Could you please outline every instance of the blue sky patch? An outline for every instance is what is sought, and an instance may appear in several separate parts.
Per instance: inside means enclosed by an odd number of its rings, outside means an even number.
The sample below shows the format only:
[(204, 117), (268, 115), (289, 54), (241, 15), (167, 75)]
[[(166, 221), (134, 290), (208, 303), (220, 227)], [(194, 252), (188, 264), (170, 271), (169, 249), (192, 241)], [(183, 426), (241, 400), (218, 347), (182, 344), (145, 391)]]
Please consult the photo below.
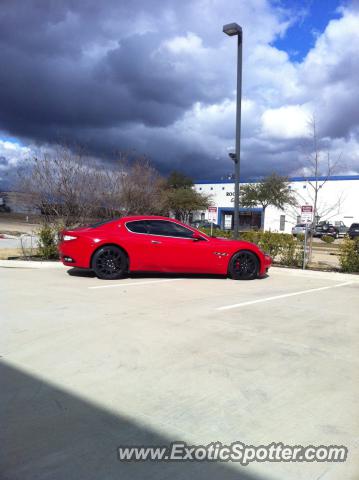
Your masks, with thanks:
[(276, 48), (286, 51), (292, 60), (298, 62), (302, 61), (310, 49), (314, 46), (317, 36), (323, 32), (328, 24), (333, 19), (342, 17), (338, 9), (344, 2), (336, 0), (306, 0), (302, 1), (294, 0), (284, 0), (281, 2), (273, 2), (274, 5), (280, 8), (288, 9), (298, 16), (298, 20), (289, 28), (283, 38), (278, 38), (273, 44)]

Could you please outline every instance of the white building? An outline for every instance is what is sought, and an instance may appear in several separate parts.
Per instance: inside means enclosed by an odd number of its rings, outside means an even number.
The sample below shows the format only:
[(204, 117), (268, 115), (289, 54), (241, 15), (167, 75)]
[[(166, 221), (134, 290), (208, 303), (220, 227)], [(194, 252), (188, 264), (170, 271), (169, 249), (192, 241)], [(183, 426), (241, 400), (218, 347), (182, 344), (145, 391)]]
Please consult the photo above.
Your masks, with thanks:
[[(318, 178), (319, 191), (317, 205), (318, 216), (320, 220), (328, 220), (332, 223), (342, 221), (348, 226), (355, 222), (359, 222), (359, 175), (349, 175), (345, 176), (332, 176), (326, 182), (324, 177)], [(292, 226), (301, 222), (301, 205), (314, 205), (314, 190), (310, 184), (316, 181), (314, 177), (294, 177), (289, 179), (289, 183), (298, 200), (299, 208), (289, 207), (282, 211), (270, 206), (265, 210), (264, 223), (265, 230), (290, 233)], [(224, 229), (233, 229), (234, 193), (234, 185), (233, 180), (222, 180), (213, 182), (199, 181), (195, 182), (195, 189), (199, 192), (212, 195), (212, 205), (218, 208), (215, 213), (206, 211), (198, 212), (193, 219), (211, 219), (213, 215), (213, 222), (220, 225)], [(263, 213), (262, 208), (258, 206), (258, 208), (240, 208), (240, 229), (245, 230), (260, 226)]]

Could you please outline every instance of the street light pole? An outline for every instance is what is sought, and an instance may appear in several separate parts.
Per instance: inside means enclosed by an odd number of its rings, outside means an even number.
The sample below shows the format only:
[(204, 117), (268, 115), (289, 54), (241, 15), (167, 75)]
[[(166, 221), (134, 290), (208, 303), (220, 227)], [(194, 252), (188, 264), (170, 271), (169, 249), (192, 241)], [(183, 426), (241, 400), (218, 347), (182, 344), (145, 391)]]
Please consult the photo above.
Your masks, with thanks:
[(243, 34), (242, 29), (237, 23), (232, 23), (223, 26), (223, 32), (230, 36), (237, 36), (237, 96), (236, 119), (236, 138), (235, 155), (230, 155), (234, 161), (235, 167), (235, 179), (234, 202), (234, 230), (233, 235), (235, 239), (239, 239), (239, 211), (240, 177), (240, 154), (241, 132), (241, 108), (242, 86), (242, 52)]

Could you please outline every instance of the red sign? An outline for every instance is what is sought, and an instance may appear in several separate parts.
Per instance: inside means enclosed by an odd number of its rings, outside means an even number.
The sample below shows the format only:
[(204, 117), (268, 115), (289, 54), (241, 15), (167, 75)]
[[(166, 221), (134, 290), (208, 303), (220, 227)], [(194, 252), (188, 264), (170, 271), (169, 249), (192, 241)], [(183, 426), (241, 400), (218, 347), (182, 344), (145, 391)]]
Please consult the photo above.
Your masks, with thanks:
[(301, 222), (305, 223), (309, 223), (312, 222), (313, 206), (309, 205), (303, 205), (301, 208)]
[(217, 207), (213, 206), (209, 206), (211, 207), (208, 207), (208, 211), (214, 213), (218, 212), (217, 211)]
[(301, 212), (304, 213), (312, 213), (313, 211), (313, 207), (310, 205), (305, 205), (301, 207)]

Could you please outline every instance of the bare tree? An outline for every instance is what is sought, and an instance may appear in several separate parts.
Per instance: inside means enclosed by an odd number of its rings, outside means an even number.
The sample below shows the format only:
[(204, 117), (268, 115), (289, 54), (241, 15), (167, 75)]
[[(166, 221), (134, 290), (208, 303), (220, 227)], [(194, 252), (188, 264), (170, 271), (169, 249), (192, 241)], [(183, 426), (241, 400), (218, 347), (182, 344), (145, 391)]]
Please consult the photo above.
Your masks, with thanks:
[(122, 158), (118, 164), (115, 174), (117, 179), (117, 184), (119, 197), (118, 198), (122, 213), (125, 215), (162, 214), (166, 212), (163, 197), (164, 180), (146, 157), (140, 157), (131, 163)]
[[(339, 213), (343, 199), (343, 193), (333, 200), (330, 204), (320, 201), (320, 193), (327, 182), (341, 164), (342, 157), (341, 153), (335, 161), (333, 161), (328, 151), (324, 152), (321, 146), (322, 141), (319, 135), (315, 115), (313, 114), (308, 123), (308, 127), (311, 133), (311, 148), (307, 158), (304, 177), (306, 178), (309, 189), (308, 195), (313, 205), (313, 227), (315, 228), (321, 218), (326, 217), (327, 219)], [(312, 254), (313, 237), (310, 235), (309, 248), (309, 262)], [(299, 199), (304, 196), (298, 194)]]
[(320, 147), (320, 138), (318, 134), (317, 124), (315, 116), (313, 114), (308, 123), (311, 133), (311, 151), (307, 157), (307, 163), (305, 167), (305, 173), (304, 177), (307, 179), (307, 183), (310, 189), (311, 193), (309, 194), (313, 202), (313, 224), (316, 225), (320, 219), (334, 211), (335, 211), (334, 215), (339, 213), (342, 201), (342, 197), (335, 199), (331, 205), (322, 205), (319, 200), (320, 194), (324, 186), (340, 165), (342, 158), (341, 153), (336, 160), (332, 161), (329, 151), (324, 153)]
[(49, 153), (45, 153), (28, 161), (26, 168), (19, 169), (19, 184), (22, 191), (28, 193), (34, 206), (41, 211), (47, 221), (61, 221), (65, 226), (81, 223), (91, 218), (96, 218), (103, 203), (105, 182), (103, 169), (97, 161), (86, 157), (80, 149), (74, 151), (67, 147), (57, 146)]
[(153, 214), (157, 215), (166, 214), (180, 206), (186, 213), (207, 205), (208, 201), (192, 189), (176, 189), (172, 187), (173, 192), (170, 192), (168, 183), (151, 164), (146, 157), (139, 157), (129, 162), (127, 154), (120, 154), (117, 162), (105, 164), (87, 156), (80, 149), (74, 150), (67, 147), (60, 146), (29, 161), (27, 167), (19, 172), (21, 190), (30, 194), (31, 203), (41, 211), (46, 221), (51, 222), (62, 223), (66, 226), (85, 223), (91, 220), (129, 215)]

